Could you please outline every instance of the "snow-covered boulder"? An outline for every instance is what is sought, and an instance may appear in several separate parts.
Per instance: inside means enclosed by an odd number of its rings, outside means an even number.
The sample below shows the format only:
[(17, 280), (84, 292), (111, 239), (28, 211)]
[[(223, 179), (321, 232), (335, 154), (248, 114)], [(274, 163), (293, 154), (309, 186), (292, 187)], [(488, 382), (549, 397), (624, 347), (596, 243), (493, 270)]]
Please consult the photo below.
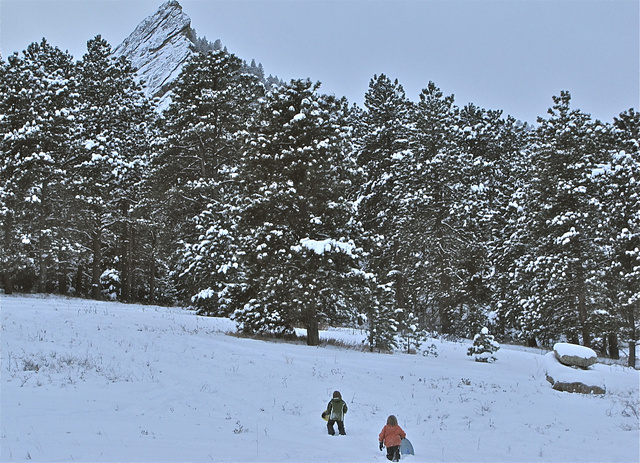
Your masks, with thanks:
[(604, 394), (606, 391), (604, 374), (596, 369), (570, 367), (560, 362), (555, 352), (550, 352), (544, 356), (543, 364), (547, 380), (552, 384), (552, 388), (559, 391), (570, 392), (574, 392), (586, 394)]
[(556, 343), (553, 350), (556, 356), (561, 363), (568, 366), (573, 366), (583, 368), (587, 368), (596, 363), (597, 361), (597, 355), (591, 348), (568, 343)]

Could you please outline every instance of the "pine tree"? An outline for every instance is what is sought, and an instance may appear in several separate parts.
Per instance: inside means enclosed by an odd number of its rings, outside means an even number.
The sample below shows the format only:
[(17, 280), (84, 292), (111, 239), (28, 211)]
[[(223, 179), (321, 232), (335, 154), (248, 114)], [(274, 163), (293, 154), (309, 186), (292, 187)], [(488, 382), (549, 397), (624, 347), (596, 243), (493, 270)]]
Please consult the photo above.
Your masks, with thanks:
[(379, 288), (373, 292), (378, 295), (367, 309), (371, 348), (388, 351), (396, 346), (395, 336), (398, 330), (398, 321), (405, 307), (404, 262), (407, 249), (402, 245), (400, 231), (404, 219), (397, 214), (400, 207), (398, 199), (402, 186), (400, 181), (398, 163), (409, 152), (412, 124), (411, 104), (406, 97), (402, 85), (382, 74), (374, 76), (365, 95), (365, 111), (357, 117), (357, 162), (363, 173), (358, 202), (358, 219), (362, 224), (368, 251), (365, 261), (365, 271), (374, 274)]
[(607, 342), (611, 358), (618, 358), (618, 336), (629, 344), (629, 366), (635, 367), (635, 348), (638, 337), (640, 317), (640, 152), (639, 144), (640, 136), (640, 114), (631, 109), (620, 114), (614, 121), (613, 127), (614, 147), (610, 152), (610, 162), (604, 165), (595, 179), (602, 183), (603, 206), (607, 213), (598, 230), (606, 233), (606, 244), (609, 257), (608, 264), (603, 266), (607, 287), (608, 311), (600, 310), (601, 317), (606, 317), (608, 337)]
[(263, 65), (261, 63), (257, 64), (254, 58), (248, 66), (246, 62), (243, 62), (243, 71), (249, 74), (255, 75), (259, 82), (264, 82), (265, 78)]
[(458, 126), (453, 96), (445, 97), (434, 84), (430, 83), (420, 96), (416, 111), (416, 134), (411, 156), (403, 157), (400, 177), (404, 180), (401, 193), (402, 243), (410, 257), (405, 265), (407, 285), (411, 299), (407, 306), (422, 317), (426, 326), (438, 326), (442, 332), (449, 334), (455, 331), (454, 321), (461, 302), (461, 284), (464, 270), (462, 266), (469, 243), (473, 243), (473, 239), (463, 221), (464, 212), (463, 199), (470, 193), (466, 170), (470, 164), (471, 156), (458, 146), (453, 132)]
[(595, 183), (591, 177), (592, 170), (604, 160), (604, 152), (596, 136), (601, 129), (598, 123), (593, 123), (587, 115), (569, 108), (570, 94), (563, 91), (559, 97), (554, 97), (554, 107), (549, 110), (550, 117), (547, 121), (540, 118), (536, 144), (532, 147), (532, 176), (521, 225), (526, 231), (529, 244), (516, 264), (514, 283), (527, 292), (521, 296), (520, 325), (525, 335), (551, 339), (564, 335), (576, 344), (580, 336), (584, 345), (590, 345), (592, 334), (591, 320), (602, 290), (593, 274), (603, 257), (598, 242), (596, 228), (601, 222), (599, 200)]
[(113, 57), (110, 45), (98, 35), (87, 43), (87, 52), (78, 64), (78, 78), (81, 107), (78, 116), (83, 128), (78, 144), (78, 153), (71, 179), (71, 183), (77, 215), (76, 224), (77, 239), (82, 242), (85, 235), (92, 238), (84, 245), (92, 251), (91, 262), (82, 262), (83, 266), (92, 268), (91, 285), (91, 296), (97, 299), (101, 297), (101, 278), (105, 270), (111, 270), (108, 274), (116, 275), (118, 297), (125, 301), (131, 300), (133, 290), (135, 241), (137, 233), (133, 211), (141, 200), (139, 184), (145, 174), (151, 142), (150, 129), (153, 116), (152, 109), (135, 78), (135, 70), (126, 59)]
[[(236, 166), (240, 154), (238, 133), (245, 131), (250, 121), (254, 103), (259, 96), (259, 90), (255, 78), (242, 73), (242, 61), (234, 55), (219, 50), (203, 54), (195, 54), (182, 70), (173, 91), (172, 103), (164, 114), (163, 129), (166, 134), (165, 148), (157, 157), (155, 174), (160, 196), (170, 205), (172, 222), (183, 223), (203, 211), (202, 203), (219, 197), (216, 183), (218, 177)], [(182, 238), (193, 234), (192, 230), (179, 233)]]
[(469, 188), (466, 195), (462, 195), (458, 215), (464, 229), (474, 232), (466, 234), (470, 238), (465, 245), (466, 250), (461, 253), (460, 272), (460, 297), (463, 302), (455, 323), (458, 334), (469, 336), (488, 323), (491, 316), (496, 323), (495, 316), (505, 311), (496, 309), (505, 306), (503, 294), (508, 285), (504, 277), (511, 262), (505, 254), (505, 246), (513, 235), (509, 227), (518, 216), (511, 198), (522, 185), (523, 173), (520, 169), (524, 166), (522, 152), (525, 145), (525, 126), (519, 125), (512, 117), (502, 118), (502, 111), (488, 111), (469, 104), (457, 112), (459, 130), (453, 133), (461, 152), (468, 153), (470, 165), (466, 167), (464, 182)]
[(467, 356), (474, 356), (475, 362), (495, 362), (497, 359), (494, 355), (500, 348), (499, 344), (494, 340), (494, 336), (490, 334), (488, 328), (483, 327), (479, 333), (475, 335), (472, 347), (468, 348)]
[[(14, 284), (21, 261), (25, 261), (26, 251), (22, 249), (21, 240), (16, 239), (17, 234), (14, 222), (21, 212), (18, 208), (22, 187), (16, 180), (16, 167), (5, 160), (0, 167), (0, 216), (2, 220), (2, 239), (0, 243), (0, 262), (2, 266), (2, 282), (5, 294), (13, 294)], [(11, 104), (23, 105), (16, 101), (20, 91), (18, 66), (11, 66), (0, 59), (0, 113), (4, 115), (0, 120), (0, 133), (4, 134), (0, 143), (0, 158), (4, 160), (10, 156), (11, 148), (10, 139), (7, 135), (11, 134), (21, 124), (9, 110)], [(18, 60), (14, 56), (12, 58), (14, 63)]]
[(180, 285), (182, 298), (198, 295), (198, 305), (202, 310), (216, 312), (216, 300), (206, 301), (201, 296), (212, 293), (204, 290), (217, 286), (216, 273), (209, 273), (210, 268), (218, 266), (208, 261), (194, 264), (196, 256), (204, 257), (213, 253), (206, 248), (210, 242), (202, 232), (212, 227), (221, 228), (221, 224), (207, 224), (209, 220), (226, 220), (225, 209), (231, 198), (237, 196), (236, 169), (242, 154), (242, 141), (248, 127), (252, 122), (258, 98), (262, 95), (262, 88), (255, 76), (243, 72), (241, 59), (224, 51), (218, 50), (204, 54), (197, 54), (184, 66), (173, 91), (172, 103), (164, 114), (163, 129), (165, 136), (162, 148), (155, 159), (153, 180), (155, 201), (161, 213), (158, 218), (166, 229), (162, 239), (169, 255), (165, 259), (173, 259), (171, 264)]
[(239, 274), (238, 245), (236, 241), (236, 232), (238, 220), (236, 207), (232, 205), (239, 198), (228, 198), (228, 202), (221, 204), (209, 203), (204, 211), (195, 218), (196, 227), (200, 234), (195, 242), (184, 247), (183, 257), (186, 267), (181, 276), (186, 285), (192, 289), (191, 303), (195, 306), (200, 314), (218, 316), (229, 316), (234, 312), (233, 303), (234, 295), (238, 288)]
[(16, 54), (10, 56), (7, 65), (3, 65), (2, 94), (0, 98), (1, 127), (3, 135), (0, 146), (4, 162), (0, 168), (0, 177), (3, 181), (0, 209), (4, 224), (4, 238), (2, 245), (5, 278), (10, 289), (15, 283), (23, 290), (31, 290), (32, 281), (36, 279), (38, 292), (61, 291), (66, 293), (69, 280), (68, 270), (69, 260), (79, 251), (64, 232), (70, 213), (66, 177), (72, 155), (73, 138), (78, 126), (75, 121), (76, 99), (72, 57), (43, 40), (39, 43), (32, 43), (23, 53), (21, 57)]
[(369, 274), (369, 277), (364, 280), (362, 296), (358, 302), (357, 306), (363, 308), (359, 316), (362, 320), (367, 330), (367, 337), (366, 342), (369, 346), (370, 351), (386, 352), (390, 352), (399, 346), (397, 336), (399, 328), (398, 311), (393, 309), (395, 296), (391, 283), (385, 284), (378, 284), (375, 274)]
[(354, 281), (357, 277), (359, 249), (355, 243), (359, 238), (351, 200), (354, 166), (348, 143), (348, 129), (345, 125), (345, 104), (334, 97), (317, 93), (318, 85), (306, 80), (295, 80), (268, 93), (256, 125), (252, 128), (239, 174), (243, 189), (239, 208), (238, 241), (241, 256), (242, 292), (237, 295), (235, 317), (244, 331), (263, 331), (287, 334), (299, 323), (307, 329), (307, 344), (317, 345), (319, 341), (318, 331), (321, 323), (344, 321), (353, 317)]
[(390, 317), (396, 308), (404, 309), (404, 290), (403, 284), (404, 274), (402, 266), (406, 249), (402, 246), (399, 228), (404, 220), (396, 214), (399, 209), (398, 196), (402, 187), (398, 175), (398, 162), (406, 155), (410, 147), (411, 117), (411, 105), (397, 80), (393, 81), (383, 74), (372, 79), (365, 97), (365, 111), (361, 117), (359, 131), (360, 138), (357, 161), (364, 173), (363, 184), (359, 192), (358, 218), (362, 223), (372, 250), (367, 260), (367, 269), (376, 273), (381, 284), (391, 283), (395, 294), (395, 306), (387, 309)]
[(427, 333), (425, 329), (421, 327), (421, 322), (417, 314), (410, 312), (406, 312), (401, 314), (400, 315), (400, 323), (399, 334), (400, 342), (407, 353), (416, 353), (420, 348), (427, 336)]
[[(515, 124), (511, 121), (509, 132), (513, 134), (513, 143), (508, 144), (499, 163), (503, 167), (498, 167), (502, 181), (498, 188), (501, 192), (488, 211), (491, 230), (488, 243), (489, 260), (492, 267), (491, 285), (492, 301), (500, 331), (504, 333), (520, 329), (518, 319), (521, 313), (520, 302), (528, 289), (520, 285), (514, 277), (517, 272), (514, 265), (529, 249), (533, 240), (529, 230), (525, 225), (525, 206), (529, 195), (531, 168), (530, 156), (533, 132), (531, 128)], [(529, 336), (524, 340), (533, 347), (537, 344), (534, 336)]]

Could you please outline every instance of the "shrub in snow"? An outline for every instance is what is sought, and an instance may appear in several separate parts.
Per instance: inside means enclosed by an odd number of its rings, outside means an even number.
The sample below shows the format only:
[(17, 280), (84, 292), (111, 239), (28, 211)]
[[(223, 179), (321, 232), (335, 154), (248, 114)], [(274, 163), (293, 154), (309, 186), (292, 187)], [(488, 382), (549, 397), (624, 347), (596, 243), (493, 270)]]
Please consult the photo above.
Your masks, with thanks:
[(480, 333), (475, 335), (473, 342), (473, 346), (468, 349), (467, 356), (474, 356), (476, 362), (492, 362), (497, 360), (493, 354), (500, 348), (499, 344), (494, 339), (493, 335), (490, 335), (487, 328), (483, 327)]
[(108, 269), (103, 272), (100, 278), (101, 288), (102, 295), (104, 299), (115, 301), (118, 297), (120, 285), (120, 276), (119, 272), (115, 269)]
[(438, 357), (438, 353), (437, 346), (433, 343), (427, 346), (424, 346), (421, 348), (423, 357), (424, 356), (429, 356)]
[(360, 321), (367, 329), (367, 338), (361, 342), (368, 344), (370, 352), (390, 352), (397, 348), (398, 345), (396, 337), (399, 325), (397, 312), (393, 308), (394, 293), (391, 284), (378, 285), (373, 277), (365, 277), (364, 282), (368, 290), (367, 293), (368, 297), (362, 301), (366, 312), (359, 315)]
[(389, 315), (392, 311), (383, 306), (374, 306), (367, 311), (366, 320), (366, 324), (368, 333), (366, 339), (361, 342), (368, 343), (371, 353), (375, 350), (379, 352), (390, 352), (397, 348), (398, 343), (396, 337), (398, 329), (398, 323), (395, 317)]
[(427, 335), (426, 331), (420, 327), (418, 317), (413, 312), (403, 313), (401, 319), (399, 337), (400, 342), (399, 343), (407, 353), (416, 353), (420, 348)]

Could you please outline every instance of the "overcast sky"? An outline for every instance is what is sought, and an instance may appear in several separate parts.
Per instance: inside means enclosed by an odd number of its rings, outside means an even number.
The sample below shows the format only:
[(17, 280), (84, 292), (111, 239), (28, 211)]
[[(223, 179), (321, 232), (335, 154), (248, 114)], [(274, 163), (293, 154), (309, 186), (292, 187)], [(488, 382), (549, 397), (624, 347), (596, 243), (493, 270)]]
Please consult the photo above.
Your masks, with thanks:
[[(619, 113), (631, 107), (639, 109), (640, 4), (639, 0), (179, 0), (200, 37), (205, 36), (211, 41), (220, 38), (229, 51), (248, 61), (255, 59), (263, 64), (266, 73), (285, 79), (308, 77), (322, 83), (321, 91), (342, 96), (361, 105), (372, 75), (382, 73), (399, 80), (412, 101), (431, 80), (447, 94), (454, 94), (459, 107), (471, 102), (486, 109), (500, 109), (518, 119), (534, 123), (552, 104), (552, 96), (565, 89), (572, 93), (572, 106), (608, 123)], [(133, 31), (137, 24), (157, 10), (163, 0), (0, 0), (0, 47), (3, 59), (43, 37), (79, 60), (86, 50), (86, 41), (100, 33), (114, 48)]]

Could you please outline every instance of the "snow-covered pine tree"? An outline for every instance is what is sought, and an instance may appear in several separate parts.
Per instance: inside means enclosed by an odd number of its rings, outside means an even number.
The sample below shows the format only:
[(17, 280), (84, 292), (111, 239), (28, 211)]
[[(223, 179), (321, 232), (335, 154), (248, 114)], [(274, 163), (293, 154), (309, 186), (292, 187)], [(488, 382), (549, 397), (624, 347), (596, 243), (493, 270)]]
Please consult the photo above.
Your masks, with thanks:
[[(492, 273), (490, 277), (492, 304), (497, 315), (498, 330), (502, 333), (512, 333), (519, 324), (517, 321), (521, 310), (520, 302), (527, 288), (514, 284), (515, 263), (527, 250), (533, 241), (528, 230), (524, 225), (524, 213), (530, 182), (530, 152), (528, 148), (532, 134), (532, 128), (515, 124), (512, 127), (514, 140), (511, 148), (505, 149), (498, 168), (501, 173), (502, 183), (496, 200), (488, 210), (491, 233), (487, 244)], [(537, 344), (534, 336), (526, 337), (525, 341), (533, 347)]]
[(474, 356), (475, 362), (493, 362), (497, 360), (494, 354), (499, 350), (500, 346), (495, 340), (493, 335), (490, 334), (488, 328), (483, 327), (480, 332), (481, 333), (476, 334), (473, 340), (473, 345), (468, 349), (467, 354), (469, 356)]
[(459, 129), (453, 133), (462, 152), (468, 153), (470, 165), (466, 167), (466, 173), (463, 180), (468, 190), (457, 207), (459, 219), (469, 238), (461, 255), (462, 260), (459, 264), (459, 282), (461, 303), (454, 324), (456, 332), (464, 336), (470, 336), (485, 323), (491, 306), (496, 306), (501, 297), (502, 289), (506, 283), (503, 278), (504, 274), (495, 270), (511, 263), (503, 260), (505, 243), (511, 235), (506, 228), (516, 213), (511, 207), (514, 189), (522, 186), (520, 169), (523, 164), (521, 152), (525, 144), (525, 127), (510, 117), (503, 118), (501, 111), (485, 110), (469, 103), (457, 111)]
[(242, 292), (236, 295), (235, 318), (243, 330), (291, 333), (298, 324), (307, 329), (307, 344), (318, 345), (319, 324), (346, 320), (354, 316), (353, 292), (357, 290), (357, 276), (359, 249), (356, 243), (360, 238), (352, 202), (354, 165), (349, 144), (349, 128), (345, 126), (345, 102), (317, 92), (319, 85), (306, 80), (293, 80), (289, 84), (274, 88), (267, 94), (256, 123), (249, 135), (239, 174), (243, 189), (237, 232), (241, 258)]
[(604, 278), (607, 282), (607, 300), (611, 302), (606, 311), (601, 307), (599, 311), (600, 317), (606, 317), (608, 330), (607, 347), (612, 358), (618, 358), (618, 338), (629, 345), (629, 367), (635, 367), (635, 348), (640, 330), (640, 140), (640, 114), (632, 109), (622, 113), (614, 119), (613, 130), (613, 148), (610, 152), (609, 162), (596, 172), (595, 179), (601, 183), (603, 207), (606, 212), (598, 232), (605, 235), (604, 239), (609, 258), (603, 266)]
[[(134, 211), (141, 200), (139, 184), (146, 172), (151, 144), (151, 130), (154, 112), (135, 77), (135, 70), (127, 59), (113, 57), (110, 45), (100, 35), (87, 42), (87, 52), (78, 64), (77, 74), (78, 92), (81, 102), (78, 119), (83, 129), (78, 142), (77, 154), (70, 182), (70, 188), (74, 195), (75, 223), (75, 235), (77, 240), (90, 250), (91, 260), (78, 264), (91, 269), (91, 296), (96, 299), (101, 297), (100, 280), (105, 270), (117, 276), (119, 299), (126, 301), (131, 300), (134, 274), (134, 254), (139, 247), (135, 240), (140, 227), (136, 229)], [(147, 282), (140, 281), (136, 284), (143, 287)]]
[(241, 143), (248, 127), (252, 123), (258, 99), (264, 91), (256, 76), (243, 72), (242, 60), (222, 49), (202, 54), (195, 54), (183, 68), (173, 90), (172, 103), (164, 114), (163, 129), (166, 139), (154, 162), (154, 197), (160, 213), (158, 217), (164, 225), (164, 232), (161, 238), (169, 254), (165, 259), (173, 259), (171, 265), (179, 282), (182, 297), (188, 300), (196, 294), (198, 307), (205, 312), (217, 312), (217, 302), (214, 298), (207, 301), (204, 295), (211, 294), (220, 282), (219, 273), (210, 271), (226, 263), (226, 257), (221, 260), (215, 247), (219, 243), (207, 236), (207, 229), (227, 229), (230, 217), (225, 210), (237, 195), (236, 169), (243, 150)]
[(70, 199), (66, 178), (72, 155), (73, 138), (78, 126), (75, 120), (77, 102), (72, 57), (43, 39), (40, 43), (32, 43), (23, 53), (10, 56), (7, 64), (3, 65), (0, 92), (0, 125), (3, 135), (0, 139), (0, 150), (3, 160), (0, 170), (2, 189), (0, 196), (0, 211), (4, 224), (2, 246), (5, 280), (25, 291), (33, 290), (32, 285), (35, 280), (39, 292), (67, 291), (70, 279), (69, 266), (79, 251), (66, 232), (70, 211)]
[(243, 61), (243, 72), (255, 75), (260, 83), (265, 81), (264, 69), (262, 63), (256, 63), (255, 59), (252, 59), (250, 65)]
[(395, 295), (391, 283), (383, 285), (377, 284), (375, 274), (370, 274), (369, 278), (365, 278), (363, 287), (364, 291), (358, 305), (361, 309), (360, 316), (367, 331), (367, 337), (366, 341), (371, 352), (389, 352), (395, 350), (398, 345), (397, 337), (399, 324), (398, 319), (398, 314), (393, 311)]
[[(27, 252), (23, 247), (24, 242), (15, 238), (21, 234), (16, 229), (14, 222), (21, 214), (19, 207), (21, 192), (23, 188), (17, 180), (16, 171), (17, 165), (4, 161), (0, 167), (0, 217), (2, 221), (2, 238), (0, 242), (0, 260), (2, 276), (2, 283), (5, 294), (12, 294), (14, 290), (14, 282), (17, 276), (16, 274), (21, 265)], [(11, 67), (4, 60), (0, 60), (0, 114), (4, 114), (0, 121), (0, 133), (5, 134), (0, 140), (0, 158), (7, 159), (11, 153), (10, 134), (19, 127), (20, 122), (12, 118), (9, 108), (13, 101), (17, 106), (21, 106), (17, 98), (22, 87), (19, 83), (17, 66)]]
[(421, 321), (417, 315), (412, 312), (407, 312), (399, 314), (400, 323), (399, 324), (399, 335), (400, 343), (407, 354), (408, 353), (416, 353), (420, 348), (422, 344), (427, 337), (427, 333), (425, 329), (421, 327)]
[(183, 257), (186, 267), (181, 276), (182, 281), (191, 288), (194, 293), (191, 298), (191, 302), (197, 309), (199, 314), (217, 316), (230, 316), (233, 311), (234, 292), (238, 291), (238, 283), (241, 279), (238, 273), (240, 270), (239, 266), (237, 236), (237, 208), (233, 204), (240, 199), (228, 197), (224, 204), (218, 203), (209, 203), (204, 211), (195, 218), (195, 225), (200, 234), (194, 243), (184, 245)]
[(191, 239), (195, 233), (192, 225), (185, 224), (202, 211), (208, 202), (220, 199), (225, 186), (241, 155), (240, 136), (251, 122), (256, 101), (260, 94), (260, 88), (255, 77), (242, 73), (242, 61), (234, 55), (219, 50), (203, 54), (195, 54), (184, 66), (173, 89), (171, 106), (163, 113), (163, 128), (166, 138), (164, 142), (165, 149), (158, 153), (155, 163), (158, 194), (171, 212), (167, 217), (172, 225), (177, 224), (178, 239)]
[[(405, 219), (397, 213), (400, 209), (399, 199), (402, 189), (398, 165), (410, 148), (412, 125), (412, 105), (406, 97), (402, 85), (383, 74), (371, 79), (364, 103), (366, 110), (359, 116), (357, 131), (358, 140), (357, 153), (357, 162), (363, 173), (362, 185), (359, 192), (358, 207), (358, 218), (364, 229), (368, 252), (365, 262), (366, 270), (374, 274), (380, 285), (393, 291), (394, 297), (391, 305), (374, 304), (369, 319), (371, 332), (377, 332), (376, 337), (383, 336), (382, 329), (392, 330), (386, 336), (394, 336), (397, 332), (396, 309), (403, 310), (405, 305), (404, 271), (407, 249), (403, 244), (400, 231)], [(384, 344), (394, 344), (386, 340)]]
[(554, 97), (554, 106), (549, 111), (550, 119), (540, 119), (536, 142), (531, 149), (531, 180), (525, 201), (523, 218), (519, 225), (526, 231), (529, 242), (515, 265), (514, 282), (522, 291), (519, 321), (522, 335), (540, 337), (545, 340), (566, 336), (576, 344), (581, 336), (583, 345), (590, 345), (592, 316), (598, 308), (596, 302), (603, 289), (597, 278), (593, 278), (598, 263), (603, 261), (602, 247), (598, 245), (597, 227), (602, 223), (600, 200), (591, 172), (605, 159), (605, 151), (598, 139), (598, 133), (603, 129), (599, 123), (591, 121), (590, 116), (569, 108), (570, 98), (569, 92), (562, 92), (559, 97)]
[(421, 92), (415, 118), (416, 130), (411, 155), (402, 158), (400, 177), (403, 183), (401, 193), (401, 208), (398, 212), (402, 218), (401, 243), (407, 250), (405, 254), (410, 257), (405, 265), (405, 279), (411, 300), (407, 302), (407, 308), (420, 316), (426, 326), (438, 327), (443, 332), (449, 334), (454, 330), (454, 312), (459, 307), (464, 254), (473, 239), (460, 217), (463, 200), (469, 193), (468, 178), (465, 170), (470, 164), (470, 156), (457, 146), (454, 132), (458, 126), (453, 96), (445, 97), (433, 83)]

